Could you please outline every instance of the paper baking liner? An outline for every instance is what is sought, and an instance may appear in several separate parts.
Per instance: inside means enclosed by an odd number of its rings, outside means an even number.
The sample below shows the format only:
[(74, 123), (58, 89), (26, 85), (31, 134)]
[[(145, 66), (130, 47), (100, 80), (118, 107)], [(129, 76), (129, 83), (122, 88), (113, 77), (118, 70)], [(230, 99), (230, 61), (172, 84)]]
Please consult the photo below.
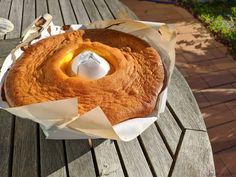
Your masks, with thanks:
[(112, 126), (101, 108), (97, 104), (97, 107), (82, 115), (79, 114), (78, 109), (79, 100), (75, 98), (46, 102), (22, 106), (20, 107), (9, 107), (6, 101), (1, 98), (0, 101), (0, 108), (20, 117), (29, 119), (40, 124), (43, 131), (48, 139), (76, 139), (99, 138), (104, 138), (125, 141), (129, 141), (135, 138), (151, 125), (158, 118), (160, 113), (164, 112), (167, 98), (167, 91), (171, 75), (173, 71), (175, 60), (175, 52), (174, 48), (176, 40), (176, 33), (174, 28), (165, 24), (161, 23), (126, 20), (107, 20), (94, 22), (86, 26), (79, 24), (60, 27), (53, 24), (51, 15), (45, 14), (34, 21), (26, 30), (22, 41), (6, 58), (1, 69), (0, 78), (0, 87), (2, 88), (6, 74), (8, 70), (20, 56), (23, 52), (22, 47), (35, 43), (40, 40), (56, 34), (64, 33), (65, 31), (89, 28), (88, 29), (104, 28), (116, 30), (131, 34), (140, 38), (147, 42), (159, 52), (166, 71), (166, 77), (163, 89), (159, 96), (155, 109), (148, 117), (131, 119)]
[(14, 24), (13, 26), (12, 22), (7, 19), (0, 17), (0, 37), (1, 37), (10, 32), (14, 29)]

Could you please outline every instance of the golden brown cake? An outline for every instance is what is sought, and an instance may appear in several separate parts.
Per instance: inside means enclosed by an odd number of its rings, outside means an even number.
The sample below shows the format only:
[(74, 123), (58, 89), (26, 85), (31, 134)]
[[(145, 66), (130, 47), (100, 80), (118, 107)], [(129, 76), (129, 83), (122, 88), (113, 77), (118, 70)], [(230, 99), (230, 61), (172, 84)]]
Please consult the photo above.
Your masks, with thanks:
[[(158, 96), (163, 86), (164, 74), (163, 66), (159, 55), (156, 50), (143, 40), (131, 35), (113, 30), (105, 29), (92, 29), (88, 30), (81, 30), (65, 33), (47, 38), (36, 43), (28, 47), (22, 56), (16, 62), (9, 71), (5, 80), (4, 89), (7, 102), (13, 107), (54, 100), (57, 100), (74, 97), (78, 97), (78, 110), (81, 115), (98, 106), (100, 106), (110, 121), (112, 125), (119, 123), (125, 120), (137, 117), (144, 117), (151, 113), (155, 107)], [(98, 54), (109, 62), (111, 69), (107, 76), (97, 80), (91, 80), (78, 76), (72, 76), (67, 72), (73, 58), (84, 50), (89, 50)]]

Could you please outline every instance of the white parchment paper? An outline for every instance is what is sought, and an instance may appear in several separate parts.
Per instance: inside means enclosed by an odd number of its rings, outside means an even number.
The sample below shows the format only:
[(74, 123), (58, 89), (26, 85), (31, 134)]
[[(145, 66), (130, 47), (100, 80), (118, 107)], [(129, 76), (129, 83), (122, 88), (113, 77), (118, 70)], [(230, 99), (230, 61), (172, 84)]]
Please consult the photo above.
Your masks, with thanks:
[[(129, 141), (135, 138), (151, 125), (165, 109), (168, 85), (173, 71), (175, 59), (175, 52), (174, 48), (176, 40), (176, 34), (175, 29), (163, 23), (145, 22), (126, 20), (114, 20), (98, 21), (85, 26), (78, 24), (60, 27), (53, 24), (51, 15), (45, 14), (34, 21), (28, 29), (24, 33), (24, 37), (22, 41), (7, 57), (2, 66), (0, 76), (0, 87), (2, 87), (8, 70), (23, 53), (21, 47), (35, 43), (40, 40), (50, 36), (62, 33), (66, 31), (82, 29), (87, 28), (91, 29), (102, 28), (112, 29), (128, 33), (136, 36), (146, 41), (159, 52), (166, 71), (166, 77), (163, 90), (160, 94), (154, 111), (148, 117), (142, 118), (136, 118), (125, 121), (116, 125), (112, 126), (105, 114), (99, 106), (82, 115), (79, 114), (78, 109), (79, 100), (75, 98), (46, 102), (16, 107), (9, 108), (8, 103), (1, 98), (0, 101), (0, 108), (22, 118), (30, 119), (40, 124), (43, 131), (48, 139), (76, 139), (99, 138), (105, 138), (125, 141)], [(39, 25), (37, 24), (43, 21), (43, 24)]]

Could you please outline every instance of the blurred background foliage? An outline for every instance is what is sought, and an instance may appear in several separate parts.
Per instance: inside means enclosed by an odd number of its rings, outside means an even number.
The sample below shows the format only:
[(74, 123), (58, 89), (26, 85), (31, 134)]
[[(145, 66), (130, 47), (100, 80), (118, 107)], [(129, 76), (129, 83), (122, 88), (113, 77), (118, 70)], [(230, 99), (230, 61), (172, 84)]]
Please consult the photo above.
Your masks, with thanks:
[(179, 3), (187, 8), (192, 11), (193, 14), (198, 17), (201, 21), (205, 23), (208, 28), (219, 37), (220, 37), (222, 41), (230, 46), (236, 53), (236, 4), (236, 0), (208, 0), (210, 1), (202, 0), (179, 0)]

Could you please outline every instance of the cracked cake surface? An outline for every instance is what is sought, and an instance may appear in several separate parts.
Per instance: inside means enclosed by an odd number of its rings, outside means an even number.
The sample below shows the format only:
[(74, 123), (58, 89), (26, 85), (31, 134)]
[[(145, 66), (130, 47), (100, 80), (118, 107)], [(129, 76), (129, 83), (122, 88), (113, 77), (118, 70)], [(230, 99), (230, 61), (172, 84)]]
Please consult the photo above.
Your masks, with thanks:
[[(104, 29), (90, 29), (86, 30), (79, 30), (56, 35), (42, 40), (34, 44), (29, 46), (11, 68), (7, 74), (4, 85), (4, 90), (7, 102), (12, 107), (21, 106), (30, 104), (76, 97), (78, 98), (78, 113), (83, 114), (98, 106), (100, 106), (108, 118), (112, 125), (114, 125), (128, 119), (139, 117), (145, 117), (154, 110), (158, 96), (163, 86), (164, 76), (164, 69), (158, 52), (146, 42), (134, 36), (114, 30)], [(106, 76), (97, 80), (92, 80), (79, 76), (71, 76), (69, 72), (72, 59), (84, 50), (89, 50), (103, 57), (110, 65), (110, 71)]]

